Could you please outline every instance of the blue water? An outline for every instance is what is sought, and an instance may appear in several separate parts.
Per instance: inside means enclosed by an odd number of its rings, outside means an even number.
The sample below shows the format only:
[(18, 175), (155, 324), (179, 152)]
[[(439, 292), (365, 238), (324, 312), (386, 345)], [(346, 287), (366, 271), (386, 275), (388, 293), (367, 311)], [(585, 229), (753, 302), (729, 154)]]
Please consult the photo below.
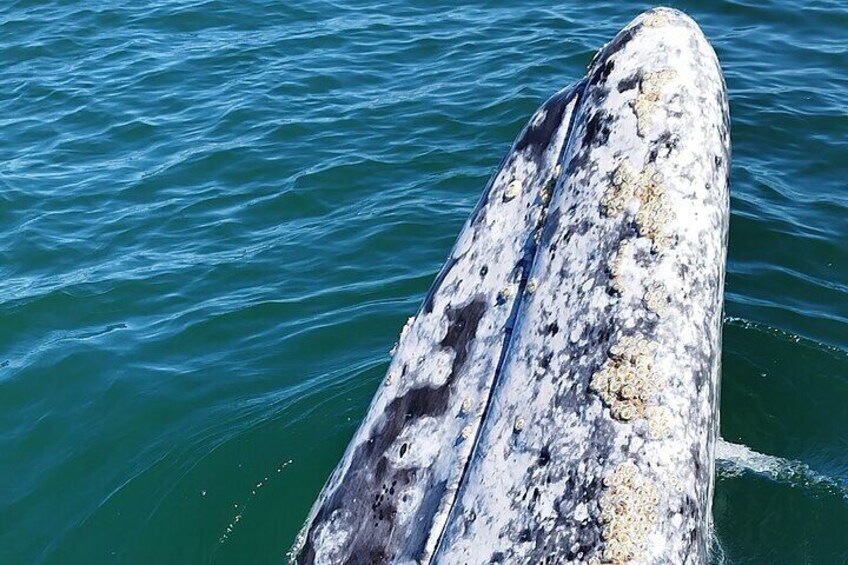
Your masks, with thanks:
[[(389, 349), (407, 316), (415, 312), (490, 174), (527, 118), (548, 95), (583, 75), (593, 53), (648, 4), (641, 2), (385, 2), (159, 1), (8, 1), (0, 5), (0, 560), (0, 564), (280, 563), (323, 482), (343, 451), (387, 366)], [(848, 134), (848, 4), (840, 0), (738, 1), (672, 2), (697, 19), (719, 53), (730, 93), (733, 127), (732, 213), (726, 300), (722, 428), (724, 438), (775, 458), (767, 469), (747, 456), (720, 468), (714, 509), (718, 540), (716, 562), (743, 564), (848, 564)]]

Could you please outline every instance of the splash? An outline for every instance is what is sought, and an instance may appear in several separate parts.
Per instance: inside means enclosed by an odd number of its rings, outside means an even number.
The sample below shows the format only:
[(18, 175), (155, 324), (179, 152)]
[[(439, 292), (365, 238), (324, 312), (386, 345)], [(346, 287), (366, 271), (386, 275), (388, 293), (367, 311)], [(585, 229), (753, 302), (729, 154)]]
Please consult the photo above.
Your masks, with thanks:
[(817, 472), (801, 462), (764, 454), (755, 451), (744, 445), (736, 444), (720, 439), (716, 446), (717, 474), (719, 478), (735, 478), (750, 472), (792, 487), (800, 487), (808, 489), (814, 494), (838, 496), (848, 501), (848, 481), (827, 476)]
[[(258, 481), (252, 488), (247, 500), (241, 503), (234, 503), (233, 508), (235, 512), (232, 519), (221, 536), (218, 541), (219, 546), (224, 544), (229, 538), (239, 524), (246, 509), (252, 500), (257, 496), (257, 492), (271, 480), (270, 476), (265, 476), (262, 480)], [(281, 473), (283, 469), (292, 464), (293, 460), (289, 459), (280, 464), (276, 469), (276, 473)], [(205, 490), (203, 494), (205, 497)]]

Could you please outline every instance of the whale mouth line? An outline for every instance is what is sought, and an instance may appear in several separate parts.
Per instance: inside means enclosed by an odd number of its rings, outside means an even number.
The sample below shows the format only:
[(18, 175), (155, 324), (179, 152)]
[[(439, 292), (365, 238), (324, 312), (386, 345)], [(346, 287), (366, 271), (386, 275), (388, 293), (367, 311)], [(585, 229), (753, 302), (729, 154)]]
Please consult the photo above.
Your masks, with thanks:
[[(555, 167), (562, 167), (559, 177), (552, 176), (553, 185), (551, 193), (547, 198), (542, 200), (541, 214), (544, 219), (536, 230), (530, 233), (525, 244), (525, 252), (521, 261), (521, 274), (516, 295), (506, 322), (504, 338), (499, 350), (497, 364), (486, 397), (480, 419), (483, 423), (489, 415), (493, 398), (503, 372), (514, 336), (513, 331), (524, 301), (530, 292), (528, 288), (531, 273), (541, 246), (541, 237), (546, 233), (551, 222), (557, 222), (557, 217), (551, 218), (548, 213), (552, 203), (556, 201), (556, 193), (563, 188), (561, 179), (565, 177), (566, 171), (565, 165), (562, 161), (572, 140), (575, 121), (583, 101), (589, 78), (584, 78), (554, 96), (563, 98), (563, 116), (567, 115), (569, 121), (562, 144), (555, 160)], [(450, 522), (458, 494), (467, 480), (469, 467), (479, 447), (479, 438), (484, 428), (480, 425), (471, 439), (473, 446), (469, 455), (463, 463), (458, 485), (447, 511), (446, 524)], [(432, 550), (426, 563), (431, 562), (433, 556), (437, 555), (447, 529), (443, 527), (436, 539)], [(572, 110), (568, 112), (568, 106), (572, 106)]]

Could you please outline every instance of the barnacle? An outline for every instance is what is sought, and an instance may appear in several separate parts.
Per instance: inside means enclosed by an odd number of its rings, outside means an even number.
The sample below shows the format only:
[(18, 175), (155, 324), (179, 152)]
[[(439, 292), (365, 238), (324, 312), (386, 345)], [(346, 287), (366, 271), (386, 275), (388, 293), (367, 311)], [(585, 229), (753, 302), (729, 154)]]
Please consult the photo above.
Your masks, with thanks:
[(400, 338), (401, 339), (406, 335), (411, 327), (415, 320), (415, 317), (409, 317), (406, 322), (401, 331)]
[(622, 421), (628, 421), (644, 416), (647, 402), (664, 385), (661, 376), (653, 370), (653, 355), (657, 345), (639, 334), (625, 337), (610, 348), (610, 357), (591, 379), (590, 388), (600, 395), (606, 404), (610, 406), (611, 416)]
[(665, 287), (661, 284), (657, 283), (652, 283), (647, 289), (644, 296), (644, 301), (647, 308), (651, 311), (661, 316), (666, 310), (668, 303), (668, 295)]
[(660, 250), (668, 246), (671, 239), (667, 230), (667, 226), (673, 218), (673, 213), (667, 192), (662, 182), (662, 177), (649, 166), (642, 172), (642, 192), (640, 196), (641, 206), (636, 216), (636, 221), (640, 234), (651, 239), (655, 249)]
[(517, 180), (512, 180), (507, 187), (504, 193), (503, 200), (507, 202), (513, 199), (519, 195), (522, 189), (521, 182)]
[(653, 439), (663, 439), (669, 436), (671, 424), (671, 415), (668, 408), (661, 406), (649, 406), (645, 412), (645, 417), (648, 423), (650, 434)]
[(657, 520), (657, 509), (659, 498), (657, 487), (650, 479), (642, 474), (634, 463), (628, 461), (621, 464), (609, 475), (604, 478), (605, 491), (600, 499), (601, 517), (603, 524), (603, 537), (605, 541), (605, 547), (602, 555), (604, 563), (615, 565), (624, 565), (635, 559), (645, 550), (648, 538)]
[(628, 203), (637, 196), (638, 188), (638, 176), (634, 170), (629, 160), (624, 160), (619, 165), (613, 174), (612, 181), (612, 190), (608, 191), (605, 196), (603, 202), (604, 212), (609, 216), (617, 215), (623, 212), (626, 208)]
[(648, 13), (643, 20), (644, 25), (648, 27), (659, 27), (668, 24), (671, 20), (671, 12), (665, 9), (659, 8)]
[(517, 417), (514, 423), (514, 431), (516, 432), (520, 432), (525, 428), (526, 422), (524, 418), (520, 416), (518, 417)]
[(637, 128), (639, 135), (644, 135), (651, 124), (651, 117), (657, 104), (661, 98), (664, 87), (676, 76), (676, 72), (672, 69), (665, 69), (657, 71), (646, 73), (641, 79), (637, 96), (633, 104), (633, 108), (637, 119)]
[(471, 398), (465, 398), (462, 403), (461, 405), (461, 409), (462, 413), (466, 414), (470, 413), (470, 412), (472, 408), (473, 407)]
[(604, 212), (607, 216), (615, 216), (623, 213), (631, 202), (638, 201), (640, 206), (636, 214), (636, 222), (640, 234), (651, 239), (655, 248), (659, 250), (667, 246), (670, 240), (666, 227), (673, 218), (673, 211), (663, 181), (662, 175), (657, 172), (653, 164), (648, 164), (637, 175), (629, 160), (623, 160), (612, 175), (611, 187), (604, 196), (602, 204)]

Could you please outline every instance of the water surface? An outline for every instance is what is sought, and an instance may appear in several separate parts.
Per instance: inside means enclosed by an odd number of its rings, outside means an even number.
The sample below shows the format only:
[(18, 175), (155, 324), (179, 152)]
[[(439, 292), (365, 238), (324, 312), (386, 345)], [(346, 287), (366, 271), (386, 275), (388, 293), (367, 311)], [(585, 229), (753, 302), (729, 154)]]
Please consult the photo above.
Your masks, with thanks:
[[(649, 3), (639, 2), (379, 2), (165, 0), (158, 2), (9, 0), (0, 7), (0, 556), (0, 564), (280, 563), (324, 481), (344, 450), (388, 364), (388, 351), (407, 317), (415, 312), (482, 189), (526, 119), (549, 94), (583, 75), (592, 54)], [(695, 0), (671, 3), (694, 15), (714, 44), (726, 72), (733, 117), (732, 213), (724, 332), (722, 434), (732, 444), (720, 469), (714, 511), (721, 550), (715, 561), (736, 564), (839, 564), (848, 562), (848, 179), (848, 5), (840, 0)]]

